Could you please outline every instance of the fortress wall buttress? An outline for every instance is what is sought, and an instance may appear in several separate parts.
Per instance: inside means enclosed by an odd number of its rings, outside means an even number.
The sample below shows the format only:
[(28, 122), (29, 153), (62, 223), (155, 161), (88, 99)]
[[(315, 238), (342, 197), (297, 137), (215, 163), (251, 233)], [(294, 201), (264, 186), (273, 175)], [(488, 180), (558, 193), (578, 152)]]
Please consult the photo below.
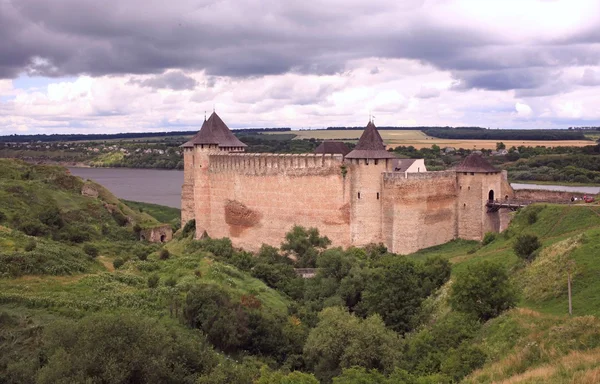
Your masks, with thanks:
[(181, 215), (181, 222), (182, 228), (190, 220), (194, 219), (194, 168), (194, 152), (193, 148), (184, 148), (184, 182), (182, 186)]
[(393, 253), (408, 254), (424, 248), (444, 243), (456, 238), (457, 234), (456, 222), (457, 196), (456, 173), (451, 171), (433, 172), (408, 174), (397, 172), (383, 174), (383, 237), (384, 243)]
[(209, 231), (211, 215), (211, 186), (209, 174), (209, 159), (211, 154), (218, 153), (218, 147), (215, 145), (196, 145), (194, 148), (194, 160), (193, 164), (194, 184), (194, 217), (196, 221), (196, 238), (200, 238), (204, 233)]
[(295, 225), (318, 228), (321, 234), (330, 237), (334, 246), (350, 246), (349, 226), (348, 181), (342, 170), (342, 155), (319, 155), (231, 154), (213, 154), (209, 155), (210, 165), (207, 173), (210, 186), (210, 205), (207, 232), (212, 238), (230, 237), (234, 245), (253, 251), (258, 250), (263, 243), (278, 246), (283, 242), (285, 234)]
[(502, 199), (502, 173), (485, 173), (457, 172), (458, 190), (459, 195), (457, 213), (458, 211), (458, 237), (469, 240), (474, 240), (481, 241), (486, 232), (500, 232), (501, 220), (499, 212), (488, 213), (486, 204), (489, 199), (498, 200)]
[(373, 243), (378, 243), (383, 242), (382, 233), (383, 209), (382, 200), (383, 202), (382, 176), (391, 166), (391, 159), (352, 159), (346, 161), (346, 167), (348, 167), (350, 179), (350, 189), (349, 193), (350, 201), (350, 233), (352, 246), (363, 246)]

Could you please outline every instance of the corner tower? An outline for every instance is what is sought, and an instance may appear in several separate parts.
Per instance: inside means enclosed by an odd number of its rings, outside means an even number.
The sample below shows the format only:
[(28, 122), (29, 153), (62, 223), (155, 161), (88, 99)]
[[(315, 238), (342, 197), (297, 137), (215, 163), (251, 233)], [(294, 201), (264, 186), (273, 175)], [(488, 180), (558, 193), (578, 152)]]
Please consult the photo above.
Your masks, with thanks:
[(205, 120), (199, 132), (190, 140), (182, 145), (184, 152), (184, 183), (182, 187), (182, 210), (181, 223), (183, 227), (191, 219), (196, 219), (196, 237), (200, 237), (209, 228), (210, 208), (210, 180), (208, 176), (210, 161), (210, 154), (223, 151), (232, 152), (243, 152), (247, 146), (236, 137), (214, 111), (209, 118)]
[(350, 218), (351, 244), (358, 246), (362, 246), (375, 242), (382, 242), (382, 229), (383, 173), (392, 169), (392, 159), (396, 158), (393, 154), (387, 151), (383, 140), (373, 122), (369, 122), (354, 150), (346, 155), (345, 162), (349, 164), (351, 169), (350, 196), (351, 207)]
[(497, 212), (488, 214), (486, 204), (490, 200), (500, 199), (502, 188), (502, 175), (501, 171), (492, 166), (481, 154), (472, 153), (463, 160), (455, 169), (457, 176), (458, 193), (457, 222), (457, 233), (459, 238), (481, 241), (486, 232), (499, 232), (500, 226), (500, 220)]

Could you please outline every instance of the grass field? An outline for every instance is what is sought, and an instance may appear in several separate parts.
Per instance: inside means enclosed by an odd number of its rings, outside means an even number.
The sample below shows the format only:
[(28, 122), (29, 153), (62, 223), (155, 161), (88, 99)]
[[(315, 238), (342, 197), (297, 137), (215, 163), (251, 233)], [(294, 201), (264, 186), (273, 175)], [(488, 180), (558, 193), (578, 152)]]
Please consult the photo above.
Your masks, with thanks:
[[(442, 148), (446, 147), (450, 147), (470, 149), (496, 149), (497, 140), (467, 140), (445, 139), (436, 138), (425, 135), (423, 132), (414, 130), (379, 130), (381, 135), (388, 148), (393, 148), (397, 146), (412, 146), (418, 149), (423, 148), (428, 148), (435, 144)], [(359, 130), (301, 130), (303, 131), (291, 131), (297, 135), (296, 139), (308, 139), (312, 138), (320, 140), (339, 140), (351, 142), (357, 141), (363, 131)], [(575, 140), (553, 141), (548, 140), (542, 141), (535, 141), (509, 140), (504, 142), (508, 148), (513, 146), (517, 147), (522, 146), (544, 146), (548, 147), (565, 146), (575, 146), (579, 147), (595, 144), (591, 141), (581, 140)], [(270, 133), (269, 135), (289, 134), (289, 132), (282, 132), (280, 133)]]

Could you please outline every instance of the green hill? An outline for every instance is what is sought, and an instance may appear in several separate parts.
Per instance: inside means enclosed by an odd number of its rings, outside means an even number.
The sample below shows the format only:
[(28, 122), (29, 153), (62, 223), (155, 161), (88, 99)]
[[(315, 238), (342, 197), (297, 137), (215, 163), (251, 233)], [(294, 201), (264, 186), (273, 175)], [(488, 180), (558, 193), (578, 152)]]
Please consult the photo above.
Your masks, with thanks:
[[(329, 242), (312, 229), (294, 228), (279, 248), (263, 247), (256, 255), (233, 247), (228, 239), (193, 240), (189, 224), (165, 245), (137, 241), (136, 230), (163, 222), (177, 223), (178, 210), (121, 200), (99, 185), (72, 176), (62, 167), (33, 166), (22, 162), (0, 159), (0, 383), (84, 382), (91, 377), (106, 383), (144, 382), (261, 384), (318, 382), (365, 383), (596, 383), (600, 375), (600, 230), (600, 205), (534, 205), (517, 212), (508, 230), (480, 242), (457, 240), (404, 257), (387, 253), (385, 247), (375, 245), (360, 249), (326, 249)], [(465, 271), (488, 260), (504, 266), (519, 293), (517, 306), (490, 320), (478, 321), (448, 305), (452, 285)], [(531, 263), (518, 258), (512, 248), (517, 238), (525, 234), (538, 236), (542, 246)], [(319, 267), (315, 279), (299, 279), (292, 268), (306, 265)], [(573, 316), (568, 316), (567, 271), (572, 275)]]
[[(453, 262), (453, 275), (469, 266), (488, 260), (500, 263), (507, 267), (514, 283), (521, 292), (518, 307), (488, 322), (478, 333), (472, 343), (485, 351), (489, 359), (484, 367), (465, 379), (466, 383), (493, 383), (497, 382), (526, 383), (597, 383), (600, 377), (600, 278), (600, 207), (595, 205), (547, 205), (532, 205), (518, 213), (507, 230), (490, 243), (484, 246), (476, 242), (456, 241), (421, 251), (409, 257), (422, 258), (433, 255), (441, 255)], [(517, 236), (522, 234), (532, 234), (538, 236), (544, 246), (531, 264), (520, 260), (513, 251), (513, 244)], [(567, 273), (568, 269), (572, 275), (573, 316), (568, 316)]]

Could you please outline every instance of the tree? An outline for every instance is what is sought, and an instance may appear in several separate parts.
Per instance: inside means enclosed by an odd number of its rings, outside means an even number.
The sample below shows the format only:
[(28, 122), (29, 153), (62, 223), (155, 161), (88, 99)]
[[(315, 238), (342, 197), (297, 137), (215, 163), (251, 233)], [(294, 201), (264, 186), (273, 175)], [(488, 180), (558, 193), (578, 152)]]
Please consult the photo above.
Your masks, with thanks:
[(321, 237), (317, 228), (311, 228), (307, 229), (301, 226), (296, 225), (285, 236), (285, 242), (281, 244), (281, 249), (286, 252), (289, 252), (296, 256), (299, 265), (303, 267), (315, 267), (318, 254), (320, 250), (325, 248), (332, 243), (327, 237)]
[(44, 333), (44, 352), (47, 357), (47, 364), (42, 367), (37, 376), (37, 382), (41, 384), (64, 383), (100, 382), (110, 384), (142, 382), (147, 383), (163, 383), (167, 382), (192, 383), (204, 373), (210, 372), (218, 363), (218, 356), (203, 339), (199, 333), (166, 326), (160, 322), (143, 317), (120, 313), (120, 314), (100, 314), (92, 315), (79, 321), (58, 321), (48, 326)]
[(496, 145), (496, 150), (499, 151), (501, 150), (506, 149), (506, 145), (502, 142), (497, 142)]
[(513, 247), (515, 254), (521, 258), (527, 261), (532, 261), (536, 257), (536, 252), (542, 245), (539, 240), (537, 236), (533, 235), (526, 234), (524, 235), (519, 235), (515, 241)]
[(93, 258), (97, 257), (99, 255), (99, 251), (97, 247), (91, 244), (85, 244), (83, 248), (83, 251), (89, 256)]
[(414, 318), (418, 314), (421, 303), (426, 295), (426, 291), (423, 287), (419, 269), (413, 261), (403, 257), (387, 256), (382, 259), (371, 272), (367, 280), (362, 296), (361, 308), (368, 314), (379, 314), (383, 319), (386, 325), (397, 332), (403, 333), (411, 331), (414, 326)]
[(319, 382), (314, 375), (295, 371), (288, 374), (287, 375), (279, 371), (271, 371), (266, 367), (261, 368), (261, 375), (259, 379), (254, 384), (319, 384)]
[(312, 369), (321, 381), (329, 381), (340, 373), (342, 368), (349, 368), (353, 366), (389, 371), (393, 369), (399, 358), (400, 340), (397, 334), (386, 328), (380, 317), (375, 315), (363, 320), (349, 313), (341, 307), (331, 307), (323, 310), (319, 315), (319, 321), (316, 327), (311, 330), (304, 346), (304, 356), (307, 366)]
[(483, 321), (496, 317), (506, 310), (510, 309), (516, 305), (517, 297), (515, 290), (510, 283), (507, 271), (503, 266), (488, 261), (484, 261), (473, 265), (468, 266), (465, 270), (458, 273), (451, 289), (449, 301), (453, 309), (463, 312), (473, 314)]

